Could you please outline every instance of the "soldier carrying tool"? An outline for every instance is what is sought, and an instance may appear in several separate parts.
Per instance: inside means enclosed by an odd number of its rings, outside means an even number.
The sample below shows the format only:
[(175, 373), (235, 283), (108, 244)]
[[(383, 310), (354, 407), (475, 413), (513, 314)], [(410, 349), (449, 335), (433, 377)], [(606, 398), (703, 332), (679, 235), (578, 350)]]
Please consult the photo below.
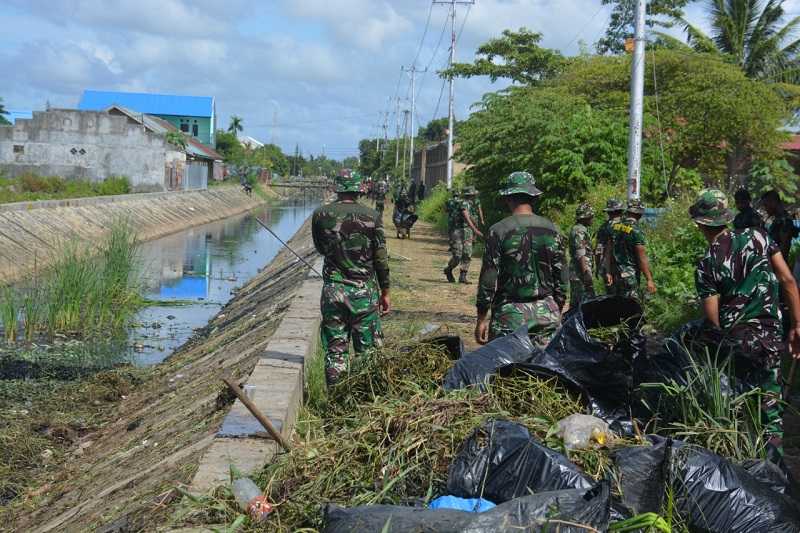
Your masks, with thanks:
[(611, 249), (611, 227), (616, 223), (620, 221), (624, 212), (624, 206), (622, 202), (614, 198), (608, 199), (604, 210), (608, 217), (598, 230), (596, 238), (595, 254), (597, 273), (598, 276), (606, 287), (606, 293), (611, 289), (606, 282), (606, 267), (607, 255)]
[(321, 339), (325, 356), (326, 378), (328, 385), (334, 385), (349, 368), (348, 351), (351, 337), (356, 355), (365, 354), (382, 344), (382, 334), (380, 316), (388, 313), (391, 307), (388, 256), (383, 228), (377, 212), (357, 202), (358, 196), (362, 193), (360, 176), (345, 169), (335, 180), (336, 200), (315, 210), (312, 219), (312, 234), (315, 247), (324, 258), (323, 278), (324, 282), (321, 299)]
[(645, 276), (647, 292), (651, 294), (656, 293), (656, 288), (649, 265), (649, 261), (646, 252), (646, 240), (644, 234), (639, 226), (639, 221), (644, 212), (644, 207), (640, 201), (636, 199), (629, 201), (623, 218), (611, 226), (610, 248), (606, 254), (606, 283), (609, 288), (608, 293), (620, 296), (638, 299), (640, 295), (640, 281), (641, 275)]
[(478, 224), (483, 222), (483, 213), (477, 195), (477, 190), (471, 186), (463, 189), (461, 193), (461, 199), (458, 204), (454, 205), (453, 228), (449, 233), (451, 258), (443, 271), (449, 283), (455, 283), (453, 272), (456, 267), (460, 267), (459, 283), (470, 284), (467, 278), (469, 268), (471, 261), (475, 235), (483, 238), (483, 234), (478, 228)]
[(529, 333), (539, 345), (546, 344), (559, 322), (566, 298), (567, 282), (565, 259), (565, 240), (550, 220), (534, 214), (533, 201), (543, 193), (535, 186), (535, 178), (527, 172), (514, 172), (506, 178), (501, 193), (511, 215), (489, 228), (477, 294), (477, 321), (475, 331), (476, 341), (482, 345), (495, 338), (509, 334), (526, 324)]
[(594, 216), (594, 211), (589, 203), (581, 203), (576, 210), (576, 224), (572, 227), (569, 237), (570, 263), (570, 308), (575, 308), (584, 300), (595, 296), (593, 281), (594, 265), (593, 267), (594, 256), (589, 229)]

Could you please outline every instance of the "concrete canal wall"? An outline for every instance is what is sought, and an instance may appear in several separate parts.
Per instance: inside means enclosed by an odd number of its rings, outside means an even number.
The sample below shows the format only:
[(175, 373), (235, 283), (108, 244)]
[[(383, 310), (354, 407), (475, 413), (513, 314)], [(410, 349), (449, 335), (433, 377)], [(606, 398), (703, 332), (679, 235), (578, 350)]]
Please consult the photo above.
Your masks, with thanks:
[(226, 218), (253, 209), (263, 202), (262, 198), (246, 196), (239, 187), (225, 186), (202, 191), (150, 193), (78, 199), (0, 204), (0, 281), (9, 282), (17, 280), (36, 271), (52, 261), (57, 251), (70, 241), (90, 246), (100, 240), (116, 220), (123, 219), (129, 220), (142, 240), (150, 240), (194, 226)]

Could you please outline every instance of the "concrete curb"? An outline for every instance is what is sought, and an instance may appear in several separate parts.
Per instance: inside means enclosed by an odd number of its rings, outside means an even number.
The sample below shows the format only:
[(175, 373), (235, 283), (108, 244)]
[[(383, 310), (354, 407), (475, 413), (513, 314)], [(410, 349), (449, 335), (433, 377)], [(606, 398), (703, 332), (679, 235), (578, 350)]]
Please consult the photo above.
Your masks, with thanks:
[[(319, 304), (323, 280), (310, 271), (308, 276), (295, 295), (280, 324), (266, 346), (262, 355), (245, 385), (253, 387), (252, 401), (270, 420), (283, 436), (289, 439), (293, 431), (299, 409), (303, 402), (305, 368), (310, 364), (317, 351), (320, 319)], [(260, 470), (280, 451), (277, 443), (271, 439), (242, 403), (237, 400), (226, 417), (213, 443), (205, 452), (190, 487), (190, 491), (197, 494), (207, 494), (218, 486), (229, 483), (231, 465), (247, 476)], [(322, 258), (314, 266), (319, 272), (322, 268)]]

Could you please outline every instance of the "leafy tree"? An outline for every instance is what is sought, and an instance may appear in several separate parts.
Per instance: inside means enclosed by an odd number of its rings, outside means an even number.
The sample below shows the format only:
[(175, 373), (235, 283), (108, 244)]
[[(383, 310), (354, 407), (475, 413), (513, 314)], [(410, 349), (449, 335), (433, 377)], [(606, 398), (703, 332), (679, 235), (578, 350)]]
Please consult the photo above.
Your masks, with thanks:
[(504, 77), (520, 84), (537, 84), (544, 80), (551, 79), (561, 71), (567, 62), (560, 52), (538, 46), (543, 35), (521, 27), (518, 31), (504, 30), (501, 37), (492, 39), (477, 48), (475, 61), (471, 63), (456, 63), (449, 69), (443, 71), (443, 75), (468, 78), (478, 76), (489, 76), (492, 82)]
[(165, 134), (167, 142), (181, 149), (181, 150), (185, 150), (187, 146), (187, 140), (185, 136), (181, 132), (177, 131), (170, 131)]
[(0, 98), (0, 125), (9, 125), (10, 121), (7, 120), (4, 115), (8, 112), (5, 110), (2, 98)]
[[(613, 5), (609, 23), (604, 36), (597, 43), (596, 47), (599, 54), (618, 54), (623, 52), (626, 38), (633, 36), (634, 30), (636, 0), (602, 0), (602, 5)], [(648, 17), (646, 21), (648, 26), (659, 26), (665, 28), (672, 27), (677, 19), (683, 16), (683, 9), (691, 0), (653, 0), (647, 3)]]
[[(444, 140), (448, 137), (449, 120), (448, 116), (432, 120), (425, 126), (420, 128), (418, 134), (418, 138), (422, 139), (427, 142), (436, 142)], [(459, 122), (455, 121), (454, 133), (457, 134), (459, 127)]]
[(345, 158), (342, 162), (342, 168), (346, 168), (353, 169), (357, 167), (359, 162), (358, 158), (354, 156), (352, 156)]
[(239, 164), (244, 161), (245, 155), (245, 150), (234, 133), (218, 130), (215, 135), (215, 148), (223, 156), (226, 163)]
[[(800, 26), (800, 16), (786, 21), (784, 17), (783, 0), (768, 0), (764, 2), (749, 0), (709, 0), (707, 4), (712, 31), (708, 36), (701, 29), (682, 18), (678, 18), (685, 27), (689, 46), (696, 51), (718, 55), (735, 63), (751, 78), (775, 80), (796, 81), (800, 78), (798, 56), (800, 41), (791, 38)], [(670, 37), (662, 36), (663, 40), (670, 41)]]
[(231, 133), (238, 138), (238, 133), (243, 132), (243, 119), (236, 115), (231, 116), (229, 126), (227, 131)]

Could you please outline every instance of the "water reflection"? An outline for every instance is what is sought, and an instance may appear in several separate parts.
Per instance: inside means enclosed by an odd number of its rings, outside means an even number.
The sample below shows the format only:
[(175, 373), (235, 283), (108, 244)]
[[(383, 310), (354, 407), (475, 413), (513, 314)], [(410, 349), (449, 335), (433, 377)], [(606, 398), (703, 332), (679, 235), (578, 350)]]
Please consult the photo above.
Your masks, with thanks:
[(256, 215), (286, 241), (295, 233), (316, 207), (317, 203), (302, 203), (265, 209), (194, 228), (147, 243), (142, 248), (145, 290), (145, 297), (161, 303), (144, 309), (136, 318), (131, 337), (133, 361), (137, 364), (148, 365), (160, 362), (188, 339), (196, 328), (204, 326), (232, 296), (235, 289), (245, 284), (278, 253), (282, 245), (254, 220)]

